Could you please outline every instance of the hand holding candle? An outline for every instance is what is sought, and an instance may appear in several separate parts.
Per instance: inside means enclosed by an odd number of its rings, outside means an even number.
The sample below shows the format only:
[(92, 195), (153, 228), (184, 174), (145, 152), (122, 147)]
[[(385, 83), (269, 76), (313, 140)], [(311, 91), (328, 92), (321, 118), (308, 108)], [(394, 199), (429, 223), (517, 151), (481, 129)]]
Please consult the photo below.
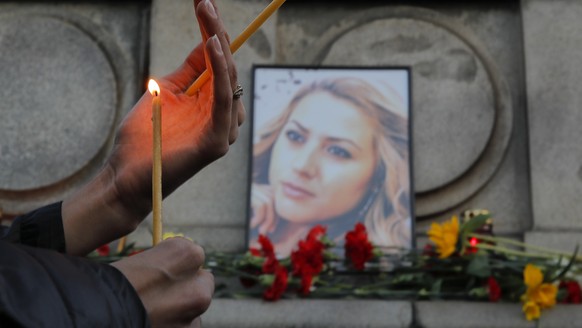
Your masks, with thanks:
[(161, 186), (162, 182), (161, 132), (161, 106), (160, 89), (157, 83), (152, 78), (148, 84), (148, 89), (153, 96), (152, 107), (153, 135), (153, 159), (152, 182), (152, 193), (153, 233), (153, 246), (157, 245), (162, 239), (162, 190)]
[[(63, 226), (67, 239), (67, 252), (73, 255), (85, 255), (100, 246), (122, 236), (131, 234), (155, 207), (156, 232), (158, 241), (163, 231), (159, 225), (166, 219), (161, 207), (162, 198), (169, 195), (205, 167), (226, 155), (231, 145), (238, 139), (240, 126), (245, 119), (245, 109), (242, 101), (227, 101), (233, 94), (233, 87), (238, 83), (234, 78), (238, 76), (224, 24), (218, 14), (211, 9), (206, 0), (195, 0), (196, 14), (205, 42), (193, 48), (184, 62), (175, 71), (156, 80), (162, 90), (152, 93), (146, 92), (120, 122), (112, 142), (111, 150), (102, 170), (84, 186), (65, 198), (62, 205)], [(204, 67), (208, 67), (211, 77), (212, 89), (201, 97), (188, 97), (183, 93), (200, 74)], [(153, 133), (153, 102), (163, 102), (163, 127), (157, 133)], [(161, 142), (156, 142), (157, 147), (153, 147), (153, 134), (163, 140), (163, 154)], [(153, 148), (157, 154), (155, 168), (157, 180), (154, 175)], [(87, 227), (91, 227), (91, 233), (86, 233)], [(160, 182), (163, 175), (163, 190)], [(156, 115), (157, 124), (160, 117)], [(160, 242), (156, 247), (165, 243)]]
[[(255, 33), (262, 24), (287, 0), (273, 0), (242, 32), (230, 45), (230, 51), (234, 54), (251, 35)], [(191, 96), (200, 89), (205, 82), (209, 79), (209, 73), (206, 69), (194, 82), (187, 90), (186, 93), (187, 95)]]

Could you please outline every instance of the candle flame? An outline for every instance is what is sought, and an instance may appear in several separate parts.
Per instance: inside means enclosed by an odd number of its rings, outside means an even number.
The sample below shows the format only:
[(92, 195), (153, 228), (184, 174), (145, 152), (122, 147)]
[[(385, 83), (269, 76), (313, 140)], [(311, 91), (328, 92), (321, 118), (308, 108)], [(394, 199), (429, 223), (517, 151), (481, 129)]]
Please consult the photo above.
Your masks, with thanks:
[(155, 80), (151, 79), (150, 79), (148, 83), (148, 89), (151, 94), (155, 96), (158, 96), (160, 93), (160, 89), (158, 85)]

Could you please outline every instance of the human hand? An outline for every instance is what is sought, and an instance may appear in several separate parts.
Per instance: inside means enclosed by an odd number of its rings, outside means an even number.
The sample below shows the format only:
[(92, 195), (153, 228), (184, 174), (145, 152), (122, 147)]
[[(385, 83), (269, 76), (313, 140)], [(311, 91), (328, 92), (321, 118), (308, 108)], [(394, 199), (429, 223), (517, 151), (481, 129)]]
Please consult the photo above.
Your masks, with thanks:
[[(240, 125), (244, 121), (245, 110), (241, 99), (233, 99), (233, 92), (237, 84), (237, 70), (230, 51), (228, 37), (212, 0), (195, 0), (196, 13), (202, 33), (203, 43), (195, 48), (180, 67), (173, 73), (157, 81), (161, 88), (162, 114), (162, 125), (163, 195), (166, 196), (208, 164), (226, 154), (230, 145), (237, 139)], [(62, 214), (68, 254), (83, 255), (100, 246), (133, 231), (151, 210), (152, 198), (152, 159), (153, 155), (152, 114), (152, 97), (147, 91), (126, 117), (119, 128), (111, 154), (102, 171), (87, 184), (67, 197), (63, 202)], [(185, 91), (206, 67), (211, 74), (211, 79), (193, 96), (185, 95)], [(87, 234), (87, 227), (91, 227), (91, 232)]]
[(204, 252), (201, 247), (184, 238), (177, 237), (164, 240), (155, 247), (135, 255), (111, 264), (122, 272), (137, 292), (149, 316), (152, 327), (200, 327), (200, 317), (209, 307), (214, 290), (214, 279), (211, 273), (201, 268), (204, 262)]
[(251, 195), (251, 206), (253, 214), (250, 223), (252, 229), (258, 227), (259, 234), (265, 234), (273, 232), (276, 226), (276, 218), (274, 206), (274, 200), (273, 189), (270, 185), (258, 184), (253, 184)]
[[(194, 4), (202, 36), (203, 43), (194, 49), (180, 68), (171, 74), (158, 80), (161, 89), (162, 115), (162, 129), (163, 193), (165, 197), (204, 167), (227, 153), (229, 146), (238, 138), (239, 128), (245, 118), (245, 110), (241, 99), (233, 99), (233, 92), (237, 84), (237, 70), (230, 50), (228, 37), (223, 24), (218, 15), (216, 7), (211, 0), (195, 0)], [(152, 132), (151, 113), (152, 96), (146, 92), (121, 124), (115, 142), (112, 154), (107, 163), (115, 174), (115, 185), (118, 195), (127, 206), (138, 211), (140, 221), (151, 209)], [(213, 77), (193, 96), (186, 95), (185, 91), (206, 67)]]

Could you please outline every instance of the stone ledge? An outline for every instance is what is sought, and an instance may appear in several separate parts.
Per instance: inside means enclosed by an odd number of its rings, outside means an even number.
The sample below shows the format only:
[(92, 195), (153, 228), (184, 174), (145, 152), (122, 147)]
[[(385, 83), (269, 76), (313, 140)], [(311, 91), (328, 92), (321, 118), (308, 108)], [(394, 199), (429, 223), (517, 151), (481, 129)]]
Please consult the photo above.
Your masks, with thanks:
[[(538, 327), (535, 322), (527, 321), (524, 316), (520, 304), (449, 301), (427, 301), (415, 303), (416, 326), (428, 328), (453, 328), (457, 327), (468, 328), (515, 328)], [(539, 327), (571, 328), (580, 327), (582, 322), (582, 305), (557, 305), (556, 307), (543, 311), (539, 323)]]
[[(332, 327), (337, 328), (380, 327), (384, 328), (397, 327), (451, 328), (459, 327), (466, 328), (525, 328), (536, 327), (536, 323), (527, 321), (522, 312), (520, 304), (450, 301), (423, 301), (419, 302), (368, 300), (283, 300), (272, 303), (254, 299), (241, 300), (225, 299), (214, 299), (210, 309), (202, 316), (203, 326), (207, 328), (299, 328)], [(544, 310), (538, 326), (546, 328), (579, 328), (582, 321), (582, 305), (558, 305), (552, 309)]]
[(283, 300), (271, 303), (260, 300), (247, 300), (215, 299), (207, 312), (202, 316), (203, 328), (294, 328), (300, 327), (304, 328), (319, 327), (350, 328), (364, 327), (369, 328), (408, 327), (412, 326), (412, 303), (405, 301), (358, 300)]
[[(524, 328), (535, 327), (535, 323), (526, 320), (522, 312), (520, 304), (473, 302), (451, 301), (423, 301), (414, 303), (416, 317), (415, 321), (418, 327), (433, 328), (439, 327), (442, 328), (505, 328)], [(547, 310), (543, 315), (548, 315)]]

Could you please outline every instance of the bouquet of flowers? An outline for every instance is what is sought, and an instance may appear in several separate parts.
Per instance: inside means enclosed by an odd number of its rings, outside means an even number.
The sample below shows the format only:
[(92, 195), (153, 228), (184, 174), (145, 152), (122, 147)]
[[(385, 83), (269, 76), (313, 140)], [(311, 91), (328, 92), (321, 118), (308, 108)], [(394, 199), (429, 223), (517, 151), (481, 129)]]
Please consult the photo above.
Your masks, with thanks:
[(217, 289), (217, 296), (241, 298), (248, 297), (261, 297), (268, 301), (275, 301), (281, 298), (366, 298), (419, 300), (436, 299), (451, 299), (473, 301), (504, 302), (522, 302), (526, 320), (534, 320), (539, 318), (543, 310), (553, 307), (557, 302), (568, 303), (580, 303), (582, 294), (578, 280), (582, 259), (575, 250), (572, 255), (529, 245), (511, 239), (492, 236), (492, 219), (487, 211), (472, 211), (461, 223), (456, 216), (441, 224), (433, 223), (428, 233), (430, 241), (424, 248), (417, 250), (388, 250), (375, 247), (369, 240), (365, 226), (359, 222), (344, 236), (343, 257), (339, 256), (334, 244), (326, 235), (326, 226), (315, 226), (287, 258), (277, 258), (270, 240), (266, 236), (260, 235), (258, 241), (261, 247), (249, 249), (245, 254), (232, 254), (216, 253), (208, 254), (207, 267), (211, 269), (218, 278), (233, 277), (241, 283), (234, 287), (231, 280), (222, 280)]
[[(213, 271), (217, 282), (215, 297), (248, 298), (253, 297), (273, 301), (283, 298), (366, 298), (412, 300), (433, 300), (431, 299), (521, 303), (526, 320), (537, 320), (543, 311), (552, 307), (557, 303), (581, 303), (582, 293), (578, 280), (581, 276), (580, 265), (582, 261), (577, 248), (571, 255), (527, 244), (512, 239), (493, 236), (493, 221), (487, 210), (467, 211), (461, 223), (456, 216), (442, 223), (433, 223), (428, 232), (430, 243), (416, 250), (406, 249), (385, 249), (374, 246), (369, 240), (366, 227), (358, 222), (352, 230), (346, 233), (343, 248), (339, 250), (326, 234), (326, 227), (322, 225), (314, 226), (304, 239), (299, 241), (289, 257), (277, 258), (272, 244), (267, 236), (261, 235), (257, 238), (260, 248), (252, 248), (243, 254), (207, 252), (205, 267)], [(90, 255), (102, 261), (112, 261), (139, 252), (131, 244), (113, 254), (106, 245)], [(168, 233), (163, 238), (183, 235)]]

